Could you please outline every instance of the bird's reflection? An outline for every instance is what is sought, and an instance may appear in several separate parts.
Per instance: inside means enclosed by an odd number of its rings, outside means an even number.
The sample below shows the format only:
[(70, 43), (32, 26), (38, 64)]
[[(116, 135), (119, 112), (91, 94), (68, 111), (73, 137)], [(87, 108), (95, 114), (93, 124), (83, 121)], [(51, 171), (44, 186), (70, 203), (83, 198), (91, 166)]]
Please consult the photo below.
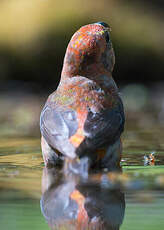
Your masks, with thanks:
[(43, 171), (42, 184), (42, 190), (41, 207), (42, 213), (47, 221), (51, 229), (55, 229), (59, 230), (61, 229), (94, 230), (118, 230), (122, 222), (124, 217), (125, 205), (124, 195), (118, 186), (113, 186), (106, 174), (102, 175), (92, 175), (87, 178), (82, 178), (81, 176), (73, 174), (63, 175), (62, 172), (54, 168), (49, 169), (45, 167)]

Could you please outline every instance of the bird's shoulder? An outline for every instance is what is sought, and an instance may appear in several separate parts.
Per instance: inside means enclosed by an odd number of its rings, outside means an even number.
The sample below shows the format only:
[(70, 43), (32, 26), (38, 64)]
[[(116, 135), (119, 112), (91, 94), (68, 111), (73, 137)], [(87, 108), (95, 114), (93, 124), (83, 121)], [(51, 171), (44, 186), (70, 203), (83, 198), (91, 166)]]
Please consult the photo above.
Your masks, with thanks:
[(49, 97), (47, 101), (47, 103), (50, 107), (55, 109), (58, 108), (68, 108), (77, 110), (79, 108), (85, 108), (83, 109), (89, 108), (91, 111), (96, 112), (106, 108), (111, 108), (117, 103), (118, 93), (117, 88), (111, 84), (114, 84), (109, 82), (108, 81), (108, 86), (103, 87), (102, 85), (97, 83), (96, 81), (88, 79), (88, 78), (80, 76), (76, 77), (73, 77), (64, 81), (60, 83), (56, 91), (52, 93)]

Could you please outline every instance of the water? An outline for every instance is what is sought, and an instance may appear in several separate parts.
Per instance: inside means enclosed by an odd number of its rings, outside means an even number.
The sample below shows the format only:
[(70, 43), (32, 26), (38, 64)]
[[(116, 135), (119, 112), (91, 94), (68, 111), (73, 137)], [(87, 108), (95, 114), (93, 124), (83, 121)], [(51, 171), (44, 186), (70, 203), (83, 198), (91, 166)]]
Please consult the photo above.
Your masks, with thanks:
[[(151, 145), (145, 144), (145, 138), (142, 142), (142, 148), (136, 145), (137, 140), (125, 144), (124, 152), (122, 161), (123, 171), (123, 175), (107, 174), (96, 174), (90, 175), (89, 180), (82, 180), (72, 177), (67, 178), (64, 181), (60, 175), (60, 170), (45, 172), (40, 147), (40, 140), (32, 138), (6, 138), (0, 140), (0, 221), (1, 229), (5, 230), (14, 229), (20, 230), (33, 229), (49, 229), (49, 225), (54, 229), (75, 229), (74, 225), (79, 229), (74, 221), (70, 221), (70, 215), (77, 216), (78, 203), (74, 202), (79, 194), (87, 203), (87, 210), (90, 217), (98, 216), (101, 211), (101, 220), (97, 219), (97, 229), (110, 229), (109, 224), (106, 228), (104, 222), (110, 219), (114, 222), (111, 229), (116, 229), (122, 223), (120, 230), (128, 229), (159, 230), (164, 229), (164, 220), (163, 216), (164, 204), (164, 167), (163, 163), (164, 159), (164, 155), (161, 147), (155, 152), (153, 165), (144, 166), (144, 155), (150, 155), (150, 150), (155, 151), (155, 146)], [(71, 195), (72, 200), (64, 214), (60, 211)], [(93, 229), (89, 225), (87, 229)], [(66, 223), (63, 222), (66, 218)], [(124, 201), (126, 205), (124, 208)], [(86, 213), (83, 213), (84, 217)]]

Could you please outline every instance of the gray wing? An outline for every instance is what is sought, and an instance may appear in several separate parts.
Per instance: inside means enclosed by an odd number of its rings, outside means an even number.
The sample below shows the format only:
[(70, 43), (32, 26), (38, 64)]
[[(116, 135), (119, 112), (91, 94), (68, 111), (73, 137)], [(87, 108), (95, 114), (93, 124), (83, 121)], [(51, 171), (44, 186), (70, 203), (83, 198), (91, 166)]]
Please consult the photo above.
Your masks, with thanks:
[(40, 120), (40, 127), (41, 133), (47, 142), (52, 148), (56, 149), (63, 154), (72, 158), (75, 157), (75, 151), (74, 147), (71, 143), (70, 145), (69, 139), (76, 131), (78, 127), (75, 111), (71, 110), (63, 111), (58, 109), (54, 109), (51, 105), (45, 105), (41, 113)]

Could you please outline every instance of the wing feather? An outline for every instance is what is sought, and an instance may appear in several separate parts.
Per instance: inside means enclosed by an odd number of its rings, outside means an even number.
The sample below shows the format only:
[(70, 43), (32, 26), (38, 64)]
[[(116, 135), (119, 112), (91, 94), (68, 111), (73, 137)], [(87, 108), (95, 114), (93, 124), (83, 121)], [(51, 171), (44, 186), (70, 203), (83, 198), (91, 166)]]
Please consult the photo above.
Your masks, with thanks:
[(73, 135), (76, 132), (78, 125), (77, 126), (76, 114), (73, 110), (63, 111), (59, 111), (58, 109), (54, 109), (51, 105), (46, 105), (43, 109), (40, 118), (40, 128), (42, 136), (46, 139), (47, 143), (53, 148), (56, 149), (60, 152), (66, 156), (75, 157), (75, 151), (74, 147), (69, 141), (69, 137)]
[(79, 147), (77, 151), (79, 155), (80, 155), (83, 150), (84, 152), (84, 149), (95, 149), (103, 147), (103, 146), (113, 144), (121, 135), (124, 129), (125, 118), (124, 114), (123, 105), (121, 100), (120, 98), (117, 104), (114, 108), (102, 110), (101, 112), (97, 113), (89, 112), (84, 126), (84, 132), (86, 133), (86, 137), (84, 141)]

